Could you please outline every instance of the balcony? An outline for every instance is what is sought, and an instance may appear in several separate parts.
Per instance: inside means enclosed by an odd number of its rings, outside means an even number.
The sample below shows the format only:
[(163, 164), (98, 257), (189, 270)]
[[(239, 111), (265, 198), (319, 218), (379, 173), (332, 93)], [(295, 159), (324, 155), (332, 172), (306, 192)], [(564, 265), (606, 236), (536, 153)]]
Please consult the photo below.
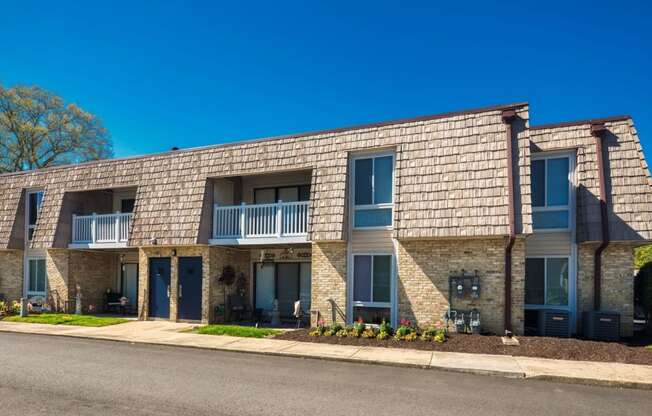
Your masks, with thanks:
[(121, 248), (127, 246), (131, 224), (133, 217), (133, 213), (125, 213), (118, 212), (111, 214), (72, 215), (72, 243), (68, 246), (71, 248)]
[(303, 243), (307, 242), (309, 206), (308, 200), (298, 202), (281, 202), (277, 203), (227, 206), (214, 205), (213, 216), (213, 237), (210, 241), (211, 244), (230, 245), (243, 245)]

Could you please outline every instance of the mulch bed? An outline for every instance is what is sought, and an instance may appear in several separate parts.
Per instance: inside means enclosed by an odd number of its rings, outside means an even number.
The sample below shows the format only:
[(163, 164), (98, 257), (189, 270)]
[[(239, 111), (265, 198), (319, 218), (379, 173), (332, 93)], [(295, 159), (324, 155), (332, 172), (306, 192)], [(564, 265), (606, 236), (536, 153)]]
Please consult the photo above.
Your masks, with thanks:
[(445, 343), (427, 342), (419, 340), (413, 342), (356, 338), (329, 336), (312, 337), (308, 335), (309, 330), (301, 329), (277, 335), (274, 339), (345, 345), (403, 348), (433, 351), (456, 352), (521, 356), (568, 360), (611, 362), (652, 365), (652, 351), (640, 346), (630, 346), (625, 343), (611, 342), (600, 342), (576, 339), (517, 336), (520, 346), (506, 346), (502, 344), (501, 337), (489, 335), (478, 335), (452, 334)]

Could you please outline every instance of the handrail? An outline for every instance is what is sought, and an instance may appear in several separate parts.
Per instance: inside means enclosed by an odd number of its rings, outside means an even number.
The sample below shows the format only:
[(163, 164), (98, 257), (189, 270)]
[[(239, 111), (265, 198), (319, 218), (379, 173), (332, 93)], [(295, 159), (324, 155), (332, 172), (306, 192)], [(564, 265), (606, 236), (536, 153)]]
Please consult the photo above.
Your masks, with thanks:
[(100, 243), (123, 243), (128, 241), (131, 222), (133, 218), (133, 213), (125, 213), (118, 212), (110, 214), (101, 214), (79, 215), (73, 214), (72, 221), (72, 242), (93, 244)]
[(213, 211), (213, 237), (217, 239), (222, 238), (245, 238), (307, 236), (308, 226), (309, 201), (287, 202), (280, 201), (276, 203), (256, 204), (246, 204), (227, 206), (220, 206), (216, 204)]

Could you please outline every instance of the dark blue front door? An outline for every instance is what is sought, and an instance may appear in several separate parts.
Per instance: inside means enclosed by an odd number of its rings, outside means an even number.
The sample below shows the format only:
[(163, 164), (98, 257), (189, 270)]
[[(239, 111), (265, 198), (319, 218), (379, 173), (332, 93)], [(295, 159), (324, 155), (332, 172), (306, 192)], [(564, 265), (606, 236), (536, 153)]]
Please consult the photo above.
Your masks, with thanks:
[(149, 317), (169, 318), (170, 308), (170, 284), (171, 262), (170, 258), (150, 258), (149, 265)]
[(179, 305), (178, 318), (189, 320), (201, 320), (202, 294), (202, 257), (180, 257), (178, 267), (179, 272), (178, 279), (179, 288), (178, 292), (179, 296)]

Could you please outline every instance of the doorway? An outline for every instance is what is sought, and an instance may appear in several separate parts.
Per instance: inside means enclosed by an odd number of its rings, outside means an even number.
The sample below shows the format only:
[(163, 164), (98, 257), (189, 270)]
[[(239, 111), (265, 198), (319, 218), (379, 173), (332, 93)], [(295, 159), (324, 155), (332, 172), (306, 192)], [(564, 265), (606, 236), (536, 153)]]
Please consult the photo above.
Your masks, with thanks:
[(138, 263), (122, 263), (121, 282), (121, 296), (128, 298), (128, 310), (131, 314), (137, 312), (138, 306)]
[(149, 316), (152, 317), (169, 319), (170, 309), (170, 284), (171, 262), (170, 258), (150, 258), (149, 263)]
[(311, 262), (290, 262), (268, 263), (254, 263), (254, 302), (255, 308), (268, 316), (274, 308), (274, 300), (278, 300), (278, 306), (281, 318), (287, 319), (292, 318), (294, 310), (294, 302), (301, 300), (301, 308), (305, 315), (310, 310), (311, 290)]
[(178, 297), (179, 303), (178, 318), (186, 320), (200, 320), (202, 307), (202, 257), (180, 257), (178, 261)]

